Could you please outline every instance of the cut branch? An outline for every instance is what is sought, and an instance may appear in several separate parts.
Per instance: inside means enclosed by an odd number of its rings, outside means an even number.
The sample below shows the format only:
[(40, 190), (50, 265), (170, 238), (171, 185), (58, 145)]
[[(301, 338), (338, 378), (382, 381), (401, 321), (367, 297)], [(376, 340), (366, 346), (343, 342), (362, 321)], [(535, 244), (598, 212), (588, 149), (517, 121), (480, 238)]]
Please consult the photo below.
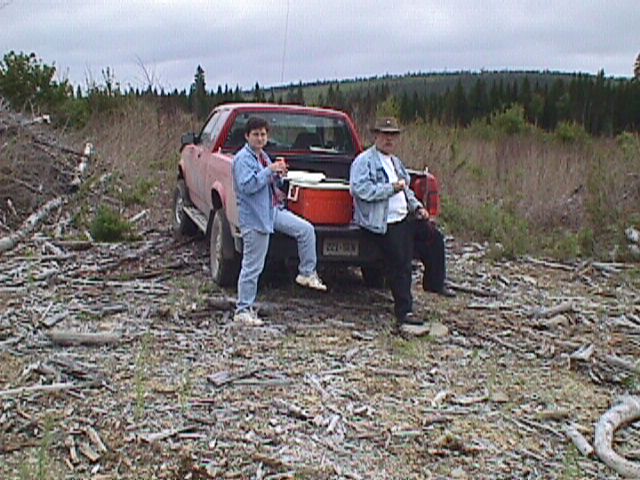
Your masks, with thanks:
[(23, 387), (1, 391), (0, 392), (0, 397), (12, 397), (19, 396), (24, 394), (39, 393), (46, 393), (57, 392), (70, 389), (77, 388), (77, 385), (73, 383), (56, 383), (58, 384), (43, 385), (39, 385), (27, 387)]
[(7, 236), (0, 239), (0, 253), (13, 249), (17, 244), (29, 234), (48, 216), (51, 211), (56, 209), (62, 205), (63, 201), (62, 197), (58, 197), (44, 204), (39, 210), (28, 217), (27, 219), (17, 231)]
[(640, 397), (625, 396), (621, 399), (621, 403), (617, 404), (609, 410), (601, 417), (596, 426), (595, 433), (595, 440), (594, 445), (597, 456), (606, 464), (621, 475), (632, 478), (640, 478), (640, 464), (630, 461), (616, 453), (612, 447), (613, 437), (614, 433), (617, 429), (630, 423), (640, 418)]
[(105, 345), (119, 342), (121, 338), (120, 334), (111, 332), (105, 333), (82, 333), (70, 331), (52, 331), (48, 333), (49, 339), (56, 344), (68, 346), (71, 345)]

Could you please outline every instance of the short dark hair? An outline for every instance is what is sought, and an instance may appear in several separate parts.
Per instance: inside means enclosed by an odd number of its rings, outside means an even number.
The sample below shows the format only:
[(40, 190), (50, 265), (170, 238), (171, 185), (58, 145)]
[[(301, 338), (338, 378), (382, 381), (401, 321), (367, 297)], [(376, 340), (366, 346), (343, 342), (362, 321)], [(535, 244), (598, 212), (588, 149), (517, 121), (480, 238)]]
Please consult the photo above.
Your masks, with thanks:
[(245, 126), (245, 133), (247, 136), (250, 132), (254, 130), (258, 130), (264, 128), (268, 133), (269, 129), (268, 123), (265, 119), (258, 117), (250, 117), (247, 122)]

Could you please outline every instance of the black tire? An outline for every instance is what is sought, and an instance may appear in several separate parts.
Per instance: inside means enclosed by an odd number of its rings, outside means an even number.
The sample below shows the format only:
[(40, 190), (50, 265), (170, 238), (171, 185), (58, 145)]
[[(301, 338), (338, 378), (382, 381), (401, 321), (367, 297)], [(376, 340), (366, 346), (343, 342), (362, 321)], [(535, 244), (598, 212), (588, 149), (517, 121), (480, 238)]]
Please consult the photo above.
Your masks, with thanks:
[(380, 289), (385, 287), (385, 280), (384, 269), (380, 266), (377, 265), (373, 266), (362, 266), (361, 271), (364, 283), (367, 287)]
[(183, 179), (179, 179), (177, 182), (174, 194), (173, 217), (173, 230), (175, 235), (179, 236), (183, 235), (188, 236), (193, 236), (197, 234), (199, 230), (197, 226), (189, 216), (184, 212), (183, 208), (192, 205), (187, 192), (186, 185)]
[(235, 250), (234, 242), (226, 216), (223, 209), (215, 210), (211, 227), (210, 238), (210, 264), (211, 276), (215, 283), (222, 287), (227, 287), (236, 285), (240, 269), (241, 258)]

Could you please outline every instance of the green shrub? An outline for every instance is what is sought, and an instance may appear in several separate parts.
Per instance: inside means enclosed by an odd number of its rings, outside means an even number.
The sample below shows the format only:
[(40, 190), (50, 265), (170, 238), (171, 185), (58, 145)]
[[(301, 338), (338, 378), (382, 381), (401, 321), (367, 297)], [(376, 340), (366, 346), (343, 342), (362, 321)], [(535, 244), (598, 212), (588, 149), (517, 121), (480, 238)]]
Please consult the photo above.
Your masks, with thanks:
[(491, 120), (491, 124), (500, 132), (507, 135), (513, 135), (526, 132), (528, 125), (524, 113), (524, 109), (521, 105), (516, 103), (503, 112), (493, 114)]
[(619, 188), (616, 184), (613, 173), (606, 158), (598, 157), (593, 160), (588, 169), (586, 177), (587, 189), (587, 196), (585, 206), (588, 220), (590, 225), (597, 237), (601, 238), (605, 231), (610, 230), (612, 225), (617, 225), (620, 220), (620, 205), (616, 204), (616, 199), (614, 193)]
[(587, 141), (589, 137), (583, 126), (575, 122), (570, 122), (564, 121), (559, 123), (554, 132), (554, 137), (562, 143), (570, 144), (583, 143)]
[(468, 133), (470, 134), (472, 138), (476, 138), (481, 140), (488, 141), (495, 139), (496, 133), (494, 127), (489, 123), (488, 123), (486, 118), (477, 118), (472, 120), (470, 124), (467, 128)]
[(480, 219), (484, 224), (485, 229), (490, 229), (489, 240), (493, 242), (502, 244), (502, 256), (509, 258), (514, 258), (527, 252), (532, 250), (535, 246), (531, 241), (531, 237), (527, 221), (509, 210), (499, 206), (490, 204), (482, 207), (480, 211)]
[(6, 98), (14, 109), (19, 110), (39, 109), (44, 110), (54, 109), (66, 101), (72, 94), (71, 85), (65, 80), (60, 82), (56, 81), (56, 67), (44, 64), (34, 53), (27, 54), (11, 51), (6, 54), (0, 62), (0, 94)]
[(595, 239), (593, 229), (586, 227), (580, 230), (577, 235), (577, 239), (580, 250), (580, 257), (586, 257), (593, 256), (595, 249)]
[(98, 211), (91, 225), (91, 235), (96, 241), (109, 242), (116, 242), (130, 239), (131, 229), (130, 223), (124, 219), (117, 211), (106, 207), (101, 207)]
[(622, 151), (625, 158), (630, 159), (636, 159), (640, 158), (640, 137), (636, 134), (628, 132), (623, 132), (616, 137), (616, 142)]
[(552, 246), (552, 252), (554, 257), (560, 260), (575, 260), (580, 254), (579, 245), (577, 235), (569, 232), (565, 232), (555, 236), (555, 240)]
[(154, 181), (144, 178), (139, 178), (136, 182), (134, 186), (123, 192), (121, 196), (123, 202), (125, 206), (140, 205), (144, 206), (148, 202), (150, 194), (154, 186)]
[(493, 257), (503, 257), (512, 258), (533, 250), (536, 246), (532, 241), (533, 237), (530, 233), (529, 223), (509, 209), (498, 204), (486, 204), (479, 207), (467, 207), (445, 197), (443, 201), (442, 220), (451, 231), (465, 238), (472, 238), (477, 241), (487, 241), (498, 247), (492, 249)]
[(596, 244), (593, 232), (590, 228), (581, 228), (578, 232), (562, 231), (557, 231), (544, 235), (544, 240), (540, 247), (544, 253), (554, 258), (567, 261), (579, 258), (584, 258), (593, 257), (596, 252)]

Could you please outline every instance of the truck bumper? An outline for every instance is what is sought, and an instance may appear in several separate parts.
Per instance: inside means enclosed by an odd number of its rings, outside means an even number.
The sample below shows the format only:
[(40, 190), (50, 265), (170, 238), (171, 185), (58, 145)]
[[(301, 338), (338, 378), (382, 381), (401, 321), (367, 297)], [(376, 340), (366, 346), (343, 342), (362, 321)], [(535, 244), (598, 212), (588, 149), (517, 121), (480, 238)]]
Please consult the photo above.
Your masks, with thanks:
[[(379, 249), (363, 231), (356, 225), (334, 227), (330, 226), (315, 226), (317, 259), (319, 263), (354, 265), (368, 265), (382, 261), (382, 255)], [(280, 260), (297, 259), (297, 245), (295, 239), (284, 234), (276, 233), (272, 235), (268, 256), (270, 260)]]

